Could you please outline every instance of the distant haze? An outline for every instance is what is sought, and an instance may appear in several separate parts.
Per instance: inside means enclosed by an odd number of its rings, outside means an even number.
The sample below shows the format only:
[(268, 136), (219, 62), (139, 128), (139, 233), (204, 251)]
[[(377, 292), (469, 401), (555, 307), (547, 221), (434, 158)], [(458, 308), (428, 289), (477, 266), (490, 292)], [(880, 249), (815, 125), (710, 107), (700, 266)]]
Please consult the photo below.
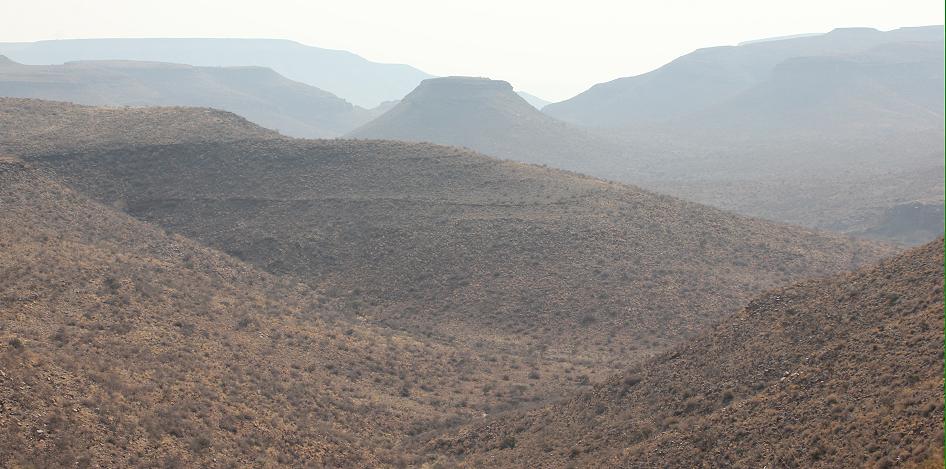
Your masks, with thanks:
[(373, 61), (409, 64), (433, 75), (465, 75), (501, 78), (544, 99), (556, 102), (571, 97), (596, 83), (646, 72), (694, 49), (710, 45), (727, 45), (765, 37), (821, 32), (844, 26), (866, 26), (885, 30), (903, 26), (943, 23), (943, 3), (926, 0), (905, 0), (894, 3), (882, 0), (860, 0), (773, 2), (730, 0), (716, 2), (670, 1), (611, 2), (600, 0), (563, 4), (534, 1), (506, 2), (487, 0), (476, 2), (440, 2), (432, 0), (307, 2), (299, 0), (272, 0), (263, 8), (259, 2), (211, 0), (167, 0), (163, 2), (129, 2), (117, 0), (91, 0), (79, 2), (7, 0), (0, 4), (0, 16), (6, 19), (0, 41), (32, 41), (48, 39), (111, 37), (228, 37), (292, 39), (313, 46), (351, 51)]

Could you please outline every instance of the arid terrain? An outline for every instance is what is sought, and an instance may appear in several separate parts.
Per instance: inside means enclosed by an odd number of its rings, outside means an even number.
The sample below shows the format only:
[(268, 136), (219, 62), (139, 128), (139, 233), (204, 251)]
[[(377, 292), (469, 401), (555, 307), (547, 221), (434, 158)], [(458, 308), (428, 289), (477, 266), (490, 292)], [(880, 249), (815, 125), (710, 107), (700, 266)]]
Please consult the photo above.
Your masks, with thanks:
[[(433, 77), (412, 66), (374, 62), (353, 53), (284, 40), (211, 38), (213, 27), (192, 38), (130, 38), (0, 42), (0, 306), (0, 468), (578, 468), (933, 469), (944, 464), (944, 117), (943, 26), (892, 29), (846, 28), (698, 49), (649, 72), (605, 82), (553, 104), (502, 80), (467, 76)], [(476, 73), (477, 57), (460, 28), (440, 35), (441, 22), (412, 29), (400, 3), (326, 24), (345, 4), (319, 9), (295, 1), (278, 20), (287, 33), (300, 25), (339, 41), (401, 28), (384, 42), (409, 34), (465, 63), (440, 69)], [(474, 4), (441, 6), (466, 19), (489, 9), (497, 38), (512, 17), (518, 31), (560, 31), (544, 13)], [(654, 40), (619, 51), (584, 48), (582, 60), (640, 70), (645, 52), (674, 50)], [(528, 44), (502, 43), (489, 63), (531, 64)], [(550, 90), (583, 71), (576, 61), (572, 71), (527, 84)], [(268, 9), (259, 7), (252, 17), (263, 28)], [(625, 37), (627, 30), (600, 28), (601, 34)], [(587, 72), (583, 88), (603, 78)], [(56, 13), (83, 19), (84, 9)], [(220, 18), (242, 11), (236, 2)]]
[(744, 309), (694, 339), (566, 401), (535, 410), (499, 417), (423, 444), (443, 466), (500, 467), (760, 467), (815, 468), (858, 467), (922, 467), (942, 461), (943, 423), (943, 239), (938, 240), (854, 273), (803, 282), (787, 288), (772, 290), (750, 302)]
[[(105, 204), (239, 258), (275, 275), (289, 275), (346, 300), (351, 317), (495, 350), (511, 350), (520, 355), (610, 366), (665, 348), (733, 310), (764, 288), (801, 278), (846, 270), (894, 251), (885, 246), (737, 216), (630, 187), (559, 171), (494, 160), (452, 147), (379, 141), (295, 141), (265, 138), (212, 143), (115, 147), (77, 152), (22, 152), (24, 158)], [(241, 130), (202, 132), (232, 135)]]
[(565, 372), (563, 365), (543, 363), (542, 376), (530, 376), (536, 369), (494, 353), (488, 361), (478, 352), (350, 319), (344, 304), (291, 279), (267, 274), (241, 261), (103, 206), (47, 178), (40, 170), (6, 156), (0, 163), (0, 312), (0, 423), (5, 437), (0, 444), (0, 460), (5, 467), (139, 466), (162, 467), (277, 465), (375, 466), (381, 463), (396, 464), (405, 454), (395, 449), (406, 436), (477, 417), (520, 400), (526, 402), (561, 393), (574, 385), (552, 375)]

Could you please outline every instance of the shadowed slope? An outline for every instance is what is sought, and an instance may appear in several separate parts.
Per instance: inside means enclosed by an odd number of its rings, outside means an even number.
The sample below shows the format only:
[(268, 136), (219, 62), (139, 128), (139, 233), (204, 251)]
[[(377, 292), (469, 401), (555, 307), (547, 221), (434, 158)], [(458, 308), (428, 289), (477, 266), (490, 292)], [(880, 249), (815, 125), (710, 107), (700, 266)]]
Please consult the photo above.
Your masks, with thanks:
[[(300, 284), (263, 273), (242, 262), (99, 205), (49, 179), (15, 159), (0, 156), (0, 393), (1, 465), (7, 467), (97, 465), (134, 467), (219, 466), (298, 466), (363, 467), (395, 462), (405, 454), (397, 445), (404, 435), (471, 418), (506, 402), (504, 395), (514, 393), (526, 400), (561, 388), (553, 381), (542, 381), (541, 391), (516, 389), (529, 371), (507, 361), (485, 363), (469, 351), (339, 319), (333, 301)], [(491, 383), (494, 394), (479, 391)]]
[(113, 150), (30, 155), (31, 160), (51, 170), (77, 188), (131, 214), (237, 256), (272, 273), (293, 275), (314, 285), (323, 285), (347, 301), (349, 313), (386, 325), (540, 359), (601, 365), (649, 354), (687, 336), (743, 302), (759, 289), (805, 276), (844, 270), (888, 251), (885, 247), (737, 216), (628, 187), (563, 172), (498, 161), (451, 147), (379, 141), (326, 141), (248, 140), (230, 143), (118, 148)]

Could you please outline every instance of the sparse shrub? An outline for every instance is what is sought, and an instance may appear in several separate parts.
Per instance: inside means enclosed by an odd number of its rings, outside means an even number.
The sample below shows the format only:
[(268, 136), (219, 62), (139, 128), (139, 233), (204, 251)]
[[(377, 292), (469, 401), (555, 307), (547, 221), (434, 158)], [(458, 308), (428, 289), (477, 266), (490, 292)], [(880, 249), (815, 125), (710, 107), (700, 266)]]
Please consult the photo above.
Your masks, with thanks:
[(515, 437), (511, 436), (506, 436), (501, 440), (499, 447), (501, 449), (511, 449), (516, 447), (517, 441)]
[(623, 383), (624, 382), (625, 386), (629, 387), (634, 386), (640, 382), (642, 380), (637, 376), (635, 375), (625, 376)]

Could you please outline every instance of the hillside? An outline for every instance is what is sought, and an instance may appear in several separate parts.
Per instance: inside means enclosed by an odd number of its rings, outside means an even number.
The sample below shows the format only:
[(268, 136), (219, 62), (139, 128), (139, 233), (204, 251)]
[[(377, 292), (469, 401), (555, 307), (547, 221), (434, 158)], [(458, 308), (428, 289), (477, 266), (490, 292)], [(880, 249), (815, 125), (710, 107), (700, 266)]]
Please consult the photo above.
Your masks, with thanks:
[(861, 52), (882, 44), (900, 42), (943, 42), (944, 32), (942, 25), (913, 28), (904, 28), (883, 32), (868, 28), (854, 28), (838, 29), (825, 34), (701, 49), (681, 57), (653, 71), (637, 76), (621, 78), (605, 83), (598, 84), (571, 99), (546, 106), (543, 111), (556, 118), (569, 122), (591, 126), (614, 127), (659, 123), (696, 113), (738, 95), (766, 79), (777, 65), (793, 57), (834, 55)]
[(18, 154), (50, 154), (94, 148), (120, 148), (135, 145), (155, 145), (177, 143), (219, 142), (248, 139), (278, 139), (285, 138), (274, 132), (262, 128), (232, 113), (211, 109), (180, 107), (131, 108), (111, 108), (87, 106), (41, 100), (0, 97), (0, 153)]
[(938, 467), (942, 461), (943, 429), (943, 238), (855, 273), (808, 281), (762, 295), (737, 314), (698, 337), (573, 398), (545, 408), (500, 417), (436, 439), (427, 445), (430, 456), (448, 466), (499, 467), (776, 467), (797, 468), (881, 467)]
[(66, 101), (81, 104), (107, 106), (180, 106), (209, 107), (236, 113), (259, 125), (295, 137), (321, 138), (341, 135), (370, 120), (372, 116), (369, 111), (355, 106), (323, 90), (288, 79), (269, 69), (258, 67), (199, 67), (166, 63), (123, 61), (95, 61), (71, 62), (60, 65), (22, 65), (0, 56), (0, 96)]
[(546, 116), (514, 91), (509, 82), (472, 77), (447, 77), (426, 80), (386, 113), (350, 133), (349, 137), (371, 139), (389, 139), (420, 142), (429, 142), (466, 147), (496, 157), (537, 164), (547, 164), (561, 169), (604, 172), (615, 165), (628, 165), (623, 158), (623, 150), (578, 128)]
[(1, 465), (5, 467), (241, 467), (252, 466), (359, 467), (395, 464), (404, 456), (400, 441), (403, 436), (469, 419), (508, 405), (508, 395), (530, 402), (572, 386), (552, 377), (562, 370), (554, 364), (541, 368), (543, 376), (527, 379), (529, 370), (495, 352), (489, 362), (480, 354), (448, 344), (420, 339), (348, 319), (336, 301), (299, 283), (267, 274), (235, 259), (91, 201), (12, 157), (0, 157), (0, 393)]
[(76, 61), (103, 60), (127, 60), (186, 64), (204, 67), (236, 67), (251, 66), (268, 68), (285, 77), (326, 91), (363, 108), (373, 108), (385, 101), (400, 99), (430, 75), (407, 65), (372, 62), (350, 52), (308, 46), (293, 41), (270, 39), (211, 39), (142, 38), (138, 39), (89, 39), (41, 41), (26, 43), (0, 43), (0, 53), (22, 63), (34, 65), (50, 65)]
[(840, 271), (890, 252), (886, 247), (737, 216), (629, 187), (553, 170), (503, 162), (451, 147), (379, 141), (247, 140), (227, 143), (160, 145), (65, 152), (35, 152), (22, 155), (108, 205), (231, 254), (272, 273), (293, 276), (326, 291), (345, 303), (347, 315), (420, 335), (525, 357), (532, 366), (562, 362), (579, 368), (566, 379), (586, 383), (594, 368), (615, 366), (667, 347), (737, 307), (761, 289), (807, 276)]

